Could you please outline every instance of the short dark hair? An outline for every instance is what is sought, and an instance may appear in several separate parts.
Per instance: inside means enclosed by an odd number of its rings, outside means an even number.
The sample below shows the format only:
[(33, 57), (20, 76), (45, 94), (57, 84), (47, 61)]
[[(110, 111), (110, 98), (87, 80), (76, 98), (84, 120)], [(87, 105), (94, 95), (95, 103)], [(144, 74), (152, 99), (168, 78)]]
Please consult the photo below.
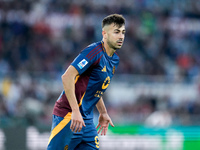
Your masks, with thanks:
[(103, 19), (102, 24), (102, 28), (107, 25), (109, 25), (113, 23), (119, 27), (122, 27), (120, 26), (125, 25), (125, 19), (122, 15), (118, 14), (112, 14), (108, 16)]

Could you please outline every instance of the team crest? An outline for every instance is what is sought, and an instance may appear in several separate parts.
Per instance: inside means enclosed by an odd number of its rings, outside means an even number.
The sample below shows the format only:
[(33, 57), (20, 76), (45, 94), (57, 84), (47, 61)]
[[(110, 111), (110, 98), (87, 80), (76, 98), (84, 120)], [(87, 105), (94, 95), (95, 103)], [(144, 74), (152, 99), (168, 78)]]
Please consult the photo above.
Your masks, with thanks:
[(64, 149), (64, 150), (68, 150), (68, 145), (66, 145)]
[(115, 72), (115, 67), (114, 65), (112, 72), (113, 75)]

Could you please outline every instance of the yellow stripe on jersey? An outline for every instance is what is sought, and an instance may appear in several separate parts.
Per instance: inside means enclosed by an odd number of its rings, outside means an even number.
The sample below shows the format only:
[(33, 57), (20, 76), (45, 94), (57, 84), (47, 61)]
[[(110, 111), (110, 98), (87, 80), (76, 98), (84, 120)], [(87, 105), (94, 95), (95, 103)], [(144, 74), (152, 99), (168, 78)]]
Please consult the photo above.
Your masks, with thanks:
[[(60, 123), (52, 130), (49, 140), (48, 144), (49, 146), (49, 144), (54, 137), (69, 123), (71, 119), (72, 112), (68, 112), (68, 113)], [(81, 99), (79, 105), (78, 103), (79, 107), (82, 105), (82, 101), (85, 94), (86, 93), (84, 93)]]
[(62, 129), (68, 124), (71, 119), (71, 114), (73, 113), (69, 112), (59, 124), (52, 130), (52, 131), (49, 139), (48, 146), (50, 142)]
[(79, 77), (81, 76), (79, 75), (78, 74), (75, 78), (75, 84), (77, 82)]
[[(78, 104), (79, 108), (82, 104), (82, 101), (85, 94), (85, 92), (81, 98), (80, 103)], [(75, 84), (77, 82), (79, 77), (81, 76), (79, 75), (78, 74), (75, 78)]]
[(82, 101), (85, 94), (86, 93), (84, 93), (80, 101), (79, 106), (79, 108), (82, 104)]

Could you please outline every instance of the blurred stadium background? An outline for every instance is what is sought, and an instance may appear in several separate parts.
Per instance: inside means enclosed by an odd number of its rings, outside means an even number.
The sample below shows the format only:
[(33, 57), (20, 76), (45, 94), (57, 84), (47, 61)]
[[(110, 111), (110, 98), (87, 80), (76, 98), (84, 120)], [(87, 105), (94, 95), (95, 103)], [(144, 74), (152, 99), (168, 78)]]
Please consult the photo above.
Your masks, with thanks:
[[(101, 20), (109, 14), (114, 13), (124, 14), (126, 21), (126, 38), (122, 49), (118, 51), (121, 61), (111, 84), (104, 96), (105, 103), (112, 119), (115, 124), (115, 128), (109, 128), (108, 135), (100, 138), (101, 150), (179, 150), (200, 150), (200, 144), (200, 31), (200, 0), (79, 0), (0, 0), (0, 150), (45, 150), (50, 132), (52, 108), (62, 89), (61, 76), (70, 63), (79, 52), (90, 43), (101, 40)], [(95, 124), (99, 116), (95, 109)]]

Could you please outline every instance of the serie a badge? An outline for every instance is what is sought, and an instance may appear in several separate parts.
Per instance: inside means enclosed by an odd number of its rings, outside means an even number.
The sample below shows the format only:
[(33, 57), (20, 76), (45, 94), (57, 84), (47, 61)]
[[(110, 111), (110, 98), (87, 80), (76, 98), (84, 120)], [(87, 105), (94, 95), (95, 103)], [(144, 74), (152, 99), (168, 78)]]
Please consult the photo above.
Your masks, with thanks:
[(113, 75), (115, 72), (115, 67), (114, 65), (112, 72)]

